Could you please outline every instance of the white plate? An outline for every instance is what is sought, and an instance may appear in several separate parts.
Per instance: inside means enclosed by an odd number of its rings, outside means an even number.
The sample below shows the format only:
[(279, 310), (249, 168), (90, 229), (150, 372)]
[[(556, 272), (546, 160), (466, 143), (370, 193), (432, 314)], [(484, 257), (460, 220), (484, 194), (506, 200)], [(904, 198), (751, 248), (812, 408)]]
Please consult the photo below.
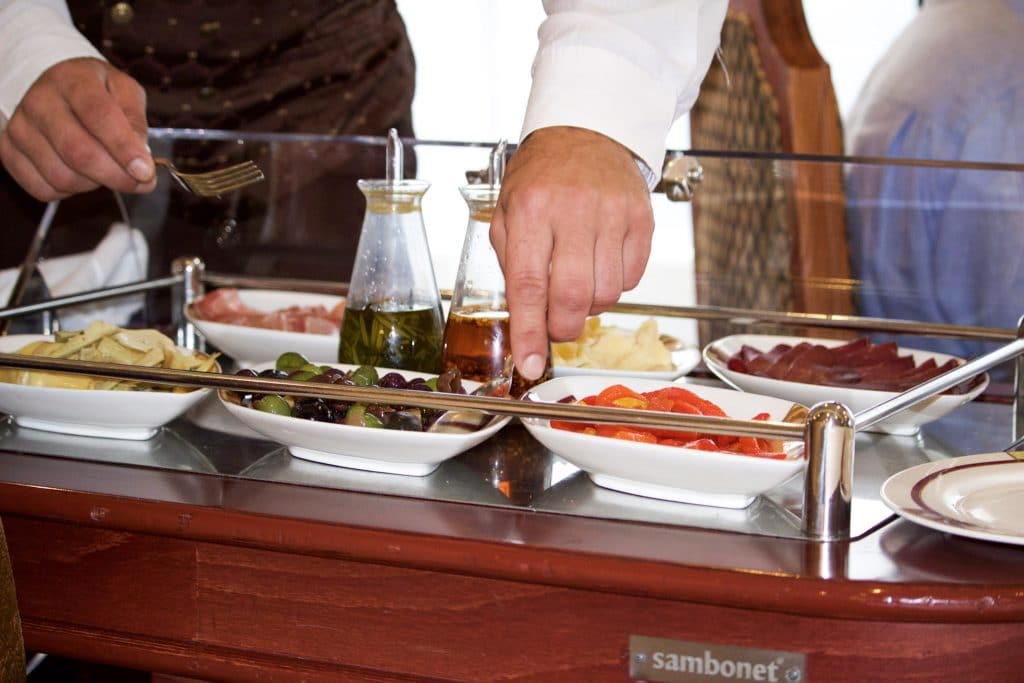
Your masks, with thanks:
[[(224, 399), (222, 392), (218, 397), (229, 412), (252, 429), (270, 439), (286, 445), (293, 456), (326, 464), (363, 470), (425, 477), (444, 461), (482, 442), (499, 431), (512, 418), (504, 417), (477, 431), (464, 434), (416, 432), (371, 428), (314, 421), (273, 414), (239, 405)], [(406, 379), (417, 377), (430, 378), (431, 374), (399, 370)], [(463, 386), (469, 391), (480, 385), (476, 382), (464, 381)], [(257, 372), (273, 366), (273, 362), (253, 366)], [(355, 365), (333, 364), (344, 370), (355, 369)], [(380, 375), (397, 370), (386, 368), (379, 368)]]
[[(691, 321), (668, 317), (655, 317), (658, 327), (659, 334), (668, 334), (674, 336), (688, 346), (671, 353), (674, 369), (661, 371), (643, 371), (635, 370), (554, 365), (552, 377), (579, 376), (632, 377), (648, 379), (673, 380), (692, 371), (701, 361), (700, 349), (689, 341), (694, 338)], [(634, 331), (646, 320), (653, 316), (632, 314), (602, 313), (600, 317), (602, 325), (612, 326)]]
[(976, 539), (1024, 545), (1024, 461), (1017, 460), (1003, 452), (965, 456), (911, 467), (890, 477), (882, 486), (881, 497), (890, 509), (909, 520), (933, 529)]
[[(757, 496), (783, 483), (803, 469), (802, 442), (787, 444), (788, 459), (779, 460), (729, 453), (713, 452), (633, 442), (552, 428), (548, 419), (522, 418), (523, 423), (533, 436), (549, 449), (586, 472), (596, 485), (646, 497), (727, 508), (743, 508), (751, 504)], [(687, 389), (717, 404), (731, 417), (749, 419), (760, 412), (768, 412), (772, 420), (782, 420), (793, 404), (788, 401), (725, 389), (687, 384)], [(556, 402), (569, 395), (580, 398), (598, 393), (610, 384), (609, 378), (595, 376), (559, 377), (539, 385), (526, 394), (531, 400)], [(632, 378), (622, 384), (641, 392), (678, 385), (669, 381)]]
[(665, 371), (643, 371), (620, 369), (610, 369), (583, 367), (578, 367), (555, 365), (552, 373), (554, 377), (589, 376), (599, 376), (608, 378), (619, 377), (626, 377), (647, 379), (672, 380), (686, 374), (699, 364), (701, 357), (700, 351), (695, 348), (678, 350), (672, 353), (672, 360), (674, 364), (674, 369)]
[[(240, 366), (247, 367), (257, 363), (274, 360), (283, 353), (289, 351), (299, 352), (312, 362), (327, 363), (336, 361), (338, 356), (339, 334), (328, 335), (275, 330), (203, 320), (197, 316), (193, 306), (189, 305), (184, 314), (196, 327), (205, 339), (237, 362)], [(292, 306), (310, 306), (323, 305), (329, 310), (342, 301), (342, 297), (322, 294), (272, 290), (238, 289), (239, 296), (244, 304), (256, 310), (271, 312)]]
[[(157, 433), (160, 427), (180, 416), (209, 393), (208, 389), (199, 389), (183, 393), (151, 391), (92, 390), (31, 386), (0, 382), (0, 411), (11, 415), (19, 426), (29, 428), (82, 436), (135, 440), (149, 439)], [(0, 352), (13, 353), (30, 342), (53, 339), (49, 335), (11, 335), (0, 338)], [(192, 352), (179, 347), (180, 353)]]
[[(727, 360), (745, 344), (766, 352), (778, 344), (794, 345), (807, 342), (833, 347), (845, 344), (845, 340), (765, 335), (734, 335), (714, 341), (706, 346), (703, 353), (704, 361), (708, 369), (728, 384), (740, 390), (780, 397), (809, 406), (825, 401), (836, 401), (845, 405), (856, 414), (899, 395), (894, 392), (848, 388), (793, 382), (757, 376), (731, 370), (727, 366)], [(980, 382), (968, 392), (961, 394), (944, 394), (933, 397), (872, 426), (868, 431), (904, 435), (915, 435), (922, 425), (941, 418), (981, 394), (988, 385), (989, 379), (986, 373)], [(911, 355), (917, 364), (932, 357), (940, 366), (954, 356), (899, 347), (899, 355)]]

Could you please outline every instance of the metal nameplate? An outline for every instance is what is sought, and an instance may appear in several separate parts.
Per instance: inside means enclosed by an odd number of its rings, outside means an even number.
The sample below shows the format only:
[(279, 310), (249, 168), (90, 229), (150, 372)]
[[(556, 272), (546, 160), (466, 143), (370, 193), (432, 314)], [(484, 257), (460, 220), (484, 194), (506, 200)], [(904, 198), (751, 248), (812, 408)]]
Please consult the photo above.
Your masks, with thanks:
[(737, 646), (724, 644), (677, 640), (633, 635), (630, 639), (630, 678), (660, 683), (734, 683), (738, 681), (752, 681), (770, 683), (800, 683), (805, 681), (805, 654), (799, 653)]

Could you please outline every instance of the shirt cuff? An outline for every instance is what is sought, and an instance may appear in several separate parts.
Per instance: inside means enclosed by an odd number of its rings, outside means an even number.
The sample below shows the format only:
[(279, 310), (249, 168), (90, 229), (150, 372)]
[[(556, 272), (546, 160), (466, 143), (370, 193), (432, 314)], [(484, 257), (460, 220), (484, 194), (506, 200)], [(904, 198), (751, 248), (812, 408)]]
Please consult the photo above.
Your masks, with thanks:
[(88, 57), (103, 59), (100, 53), (71, 24), (67, 15), (54, 8), (29, 4), (20, 8), (0, 12), (0, 130), (5, 126), (27, 91), (44, 72), (57, 63), (70, 59)]
[(644, 164), (640, 169), (650, 185), (652, 178), (657, 181), (655, 170), (661, 170), (664, 160), (666, 135), (675, 118), (676, 102), (674, 90), (665, 84), (660, 83), (646, 71), (606, 50), (587, 46), (548, 47), (539, 54), (534, 66), (534, 79), (521, 138), (540, 128), (555, 126), (571, 126), (593, 130), (603, 134), (625, 146)]

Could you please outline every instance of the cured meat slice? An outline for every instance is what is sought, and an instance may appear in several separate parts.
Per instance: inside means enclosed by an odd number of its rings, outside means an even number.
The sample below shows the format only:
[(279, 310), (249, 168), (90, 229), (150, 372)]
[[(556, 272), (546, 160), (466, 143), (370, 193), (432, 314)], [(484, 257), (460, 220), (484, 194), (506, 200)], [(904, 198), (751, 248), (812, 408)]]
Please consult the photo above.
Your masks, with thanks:
[[(727, 365), (730, 370), (784, 381), (894, 392), (902, 392), (958, 366), (961, 362), (951, 359), (940, 365), (932, 358), (918, 364), (911, 355), (900, 355), (897, 345), (893, 342), (874, 344), (864, 336), (843, 345), (832, 347), (802, 341), (795, 346), (780, 344), (766, 352), (745, 344), (728, 359)], [(963, 393), (976, 383), (972, 380), (956, 387), (949, 393)]]
[(214, 290), (194, 303), (194, 310), (200, 319), (228, 324), (294, 332), (318, 334), (335, 334), (339, 332), (344, 313), (345, 300), (341, 301), (330, 310), (324, 305), (301, 306), (295, 305), (269, 312), (255, 309), (245, 305), (236, 289), (227, 287)]

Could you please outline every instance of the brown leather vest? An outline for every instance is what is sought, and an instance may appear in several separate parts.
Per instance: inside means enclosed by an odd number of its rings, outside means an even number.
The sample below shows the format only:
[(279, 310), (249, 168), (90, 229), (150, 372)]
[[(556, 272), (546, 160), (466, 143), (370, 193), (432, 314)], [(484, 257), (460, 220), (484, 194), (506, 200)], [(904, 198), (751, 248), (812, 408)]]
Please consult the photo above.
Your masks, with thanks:
[(132, 0), (71, 0), (68, 4), (78, 29), (117, 67), (138, 80), (147, 89), (150, 126), (338, 134), (384, 134), (392, 125), (405, 135), (412, 135), (410, 112), (415, 80), (415, 65), (405, 27), (393, 0)]

